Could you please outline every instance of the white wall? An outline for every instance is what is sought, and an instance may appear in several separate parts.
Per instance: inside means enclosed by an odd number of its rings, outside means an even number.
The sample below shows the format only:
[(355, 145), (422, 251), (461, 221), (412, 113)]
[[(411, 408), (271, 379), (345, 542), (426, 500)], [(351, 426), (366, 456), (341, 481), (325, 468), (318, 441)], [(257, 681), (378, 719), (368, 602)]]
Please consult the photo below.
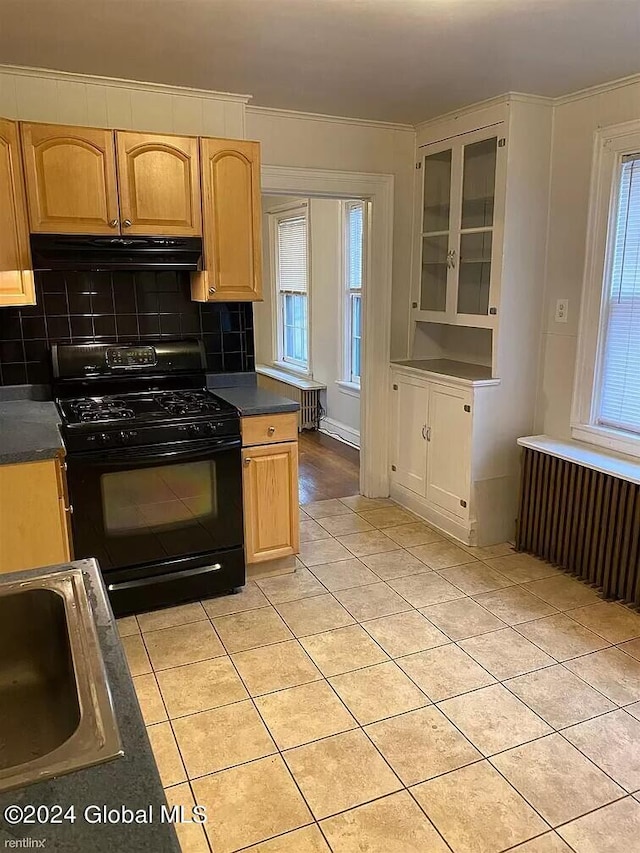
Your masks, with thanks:
[(333, 199), (310, 199), (311, 242), (311, 285), (312, 289), (311, 314), (312, 333), (311, 338), (313, 373), (314, 379), (327, 385), (326, 404), (327, 423), (322, 426), (330, 432), (334, 431), (359, 444), (360, 420), (360, 398), (337, 385), (336, 381), (343, 378), (341, 374), (342, 360), (342, 311), (344, 304), (343, 295), (342, 254), (341, 250), (342, 230), (341, 201)]
[(260, 140), (263, 164), (359, 172), (393, 174), (395, 182), (393, 250), (393, 273), (391, 327), (391, 358), (402, 358), (408, 355), (409, 314), (412, 246), (415, 137), (413, 129), (398, 125), (390, 125), (260, 108), (248, 106), (246, 110), (246, 138)]
[[(561, 438), (570, 437), (570, 414), (576, 355), (577, 338), (585, 254), (587, 222), (594, 134), (597, 128), (640, 118), (640, 82), (636, 82), (596, 94), (590, 94), (555, 106), (554, 121), (549, 226), (547, 246), (547, 263), (540, 377), (535, 430)], [(567, 324), (556, 323), (554, 319), (555, 305), (558, 298), (569, 298), (569, 315)]]
[(219, 136), (230, 138), (244, 138), (245, 97), (183, 88), (45, 71), (37, 71), (0, 66), (0, 116), (20, 120), (141, 130), (156, 132)]
[(341, 201), (334, 199), (295, 199), (291, 197), (265, 196), (263, 200), (264, 266), (265, 301), (254, 306), (254, 325), (257, 362), (270, 364), (273, 359), (272, 344), (273, 340), (272, 307), (274, 288), (270, 275), (268, 211), (283, 204), (292, 204), (297, 201), (309, 203), (310, 237), (310, 356), (313, 378), (327, 386), (325, 404), (327, 421), (322, 427), (330, 432), (336, 432), (351, 441), (359, 443), (360, 421), (360, 398), (337, 385), (335, 381), (341, 379), (342, 340), (341, 335), (342, 283), (342, 261), (341, 252), (342, 232)]

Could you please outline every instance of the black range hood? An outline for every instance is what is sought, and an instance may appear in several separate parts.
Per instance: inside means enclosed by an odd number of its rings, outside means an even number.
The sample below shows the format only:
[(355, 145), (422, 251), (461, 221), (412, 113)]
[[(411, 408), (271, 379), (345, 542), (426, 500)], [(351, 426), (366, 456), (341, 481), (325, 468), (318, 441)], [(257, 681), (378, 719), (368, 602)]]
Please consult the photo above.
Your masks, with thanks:
[(173, 270), (194, 271), (198, 269), (202, 250), (202, 237), (96, 236), (36, 234), (30, 236), (33, 270), (103, 271), (108, 270)]

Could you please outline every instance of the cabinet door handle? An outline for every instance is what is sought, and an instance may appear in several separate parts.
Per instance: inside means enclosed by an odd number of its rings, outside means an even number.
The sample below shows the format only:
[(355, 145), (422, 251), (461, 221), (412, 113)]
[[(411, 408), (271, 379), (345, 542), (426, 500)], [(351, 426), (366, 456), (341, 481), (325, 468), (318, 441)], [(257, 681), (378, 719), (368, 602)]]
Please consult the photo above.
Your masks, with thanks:
[(113, 219), (109, 221), (109, 226), (113, 228), (117, 227), (118, 225), (118, 219)]
[(276, 431), (276, 427), (274, 426), (269, 426), (267, 431), (270, 436), (272, 436), (274, 435)]
[(74, 505), (69, 504), (68, 506), (64, 506), (64, 512), (69, 514), (73, 514), (74, 511), (73, 506)]
[(130, 219), (126, 219), (122, 222), (125, 227), (129, 227), (132, 225), (132, 221)]
[(422, 426), (422, 435), (423, 439), (429, 442), (431, 439), (431, 429), (429, 426), (428, 428), (426, 424)]
[(244, 466), (248, 466), (252, 460), (253, 459), (249, 457), (245, 457), (243, 461)]
[(210, 286), (208, 289), (208, 293), (210, 294), (214, 294), (215, 292), (215, 288), (214, 286)]
[(453, 269), (456, 265), (456, 250), (451, 249), (447, 255), (448, 267)]

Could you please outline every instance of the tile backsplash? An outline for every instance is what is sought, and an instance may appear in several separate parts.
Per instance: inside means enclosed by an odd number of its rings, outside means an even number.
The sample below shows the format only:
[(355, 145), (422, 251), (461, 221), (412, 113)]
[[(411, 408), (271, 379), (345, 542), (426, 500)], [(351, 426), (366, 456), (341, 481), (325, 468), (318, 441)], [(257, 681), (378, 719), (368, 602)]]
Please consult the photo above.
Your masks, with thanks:
[(216, 373), (254, 370), (253, 312), (251, 303), (197, 303), (190, 300), (189, 273), (164, 271), (160, 272), (44, 272), (36, 274), (37, 305), (17, 308), (0, 308), (0, 385), (50, 382), (49, 348), (52, 343), (87, 342), (125, 342), (156, 338), (202, 337), (205, 345), (208, 370)]

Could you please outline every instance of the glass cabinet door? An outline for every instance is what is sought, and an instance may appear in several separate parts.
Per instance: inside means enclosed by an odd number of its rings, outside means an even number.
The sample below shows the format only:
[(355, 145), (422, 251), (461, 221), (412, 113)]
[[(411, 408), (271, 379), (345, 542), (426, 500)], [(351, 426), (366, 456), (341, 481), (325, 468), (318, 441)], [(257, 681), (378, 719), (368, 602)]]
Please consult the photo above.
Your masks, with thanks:
[(420, 294), (420, 310), (446, 312), (447, 284), (449, 265), (449, 248), (451, 221), (451, 185), (452, 151), (450, 148), (425, 157), (423, 161), (423, 170), (422, 255), (421, 281)]
[(458, 282), (457, 314), (485, 315), (489, 314), (492, 241), (494, 220), (495, 184), (497, 153), (497, 137), (489, 138), (463, 146), (463, 168)]

